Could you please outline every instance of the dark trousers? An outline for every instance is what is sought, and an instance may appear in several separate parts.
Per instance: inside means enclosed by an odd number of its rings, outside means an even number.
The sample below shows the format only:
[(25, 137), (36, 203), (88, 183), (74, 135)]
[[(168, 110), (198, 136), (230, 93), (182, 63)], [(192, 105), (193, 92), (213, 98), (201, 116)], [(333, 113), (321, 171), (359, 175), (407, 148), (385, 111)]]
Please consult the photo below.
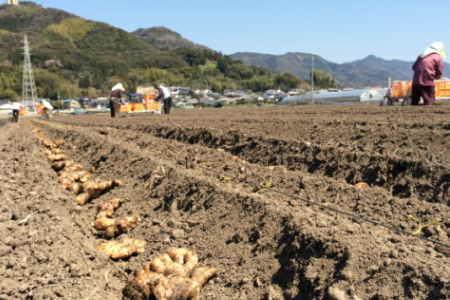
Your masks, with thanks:
[(170, 109), (172, 104), (172, 98), (170, 97), (168, 98), (167, 98), (163, 100), (164, 102), (164, 114), (168, 114), (170, 113)]
[(428, 105), (430, 106), (434, 105), (435, 101), (435, 86), (428, 86), (413, 84), (412, 87), (411, 94), (412, 92), (411, 99), (411, 105), (419, 105), (420, 99), (422, 96), (424, 103), (424, 105)]
[(13, 122), (18, 122), (19, 112), (19, 110), (14, 109), (13, 112)]
[(110, 107), (111, 117), (114, 119), (116, 114), (119, 114), (119, 98), (115, 97), (111, 97), (110, 100)]

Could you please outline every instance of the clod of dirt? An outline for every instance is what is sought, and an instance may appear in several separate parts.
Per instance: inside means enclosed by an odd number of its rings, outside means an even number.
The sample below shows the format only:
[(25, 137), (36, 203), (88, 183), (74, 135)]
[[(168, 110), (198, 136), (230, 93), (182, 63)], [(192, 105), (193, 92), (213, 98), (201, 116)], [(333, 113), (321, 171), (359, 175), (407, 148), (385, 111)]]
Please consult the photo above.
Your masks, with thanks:
[(272, 287), (274, 286), (269, 286), (266, 293), (265, 300), (285, 300), (285, 299), (281, 292), (277, 290), (279, 289)]
[(11, 251), (12, 250), (11, 247), (5, 246), (0, 246), (0, 257), (8, 255)]
[(9, 296), (13, 295), (15, 292), (17, 288), (17, 282), (9, 278), (4, 278), (0, 283), (0, 294), (5, 294)]
[(184, 230), (180, 229), (176, 229), (172, 231), (172, 237), (176, 239), (181, 239), (185, 237), (185, 234)]
[(350, 298), (345, 292), (340, 289), (336, 287), (330, 287), (328, 290), (328, 296), (330, 300), (350, 300)]

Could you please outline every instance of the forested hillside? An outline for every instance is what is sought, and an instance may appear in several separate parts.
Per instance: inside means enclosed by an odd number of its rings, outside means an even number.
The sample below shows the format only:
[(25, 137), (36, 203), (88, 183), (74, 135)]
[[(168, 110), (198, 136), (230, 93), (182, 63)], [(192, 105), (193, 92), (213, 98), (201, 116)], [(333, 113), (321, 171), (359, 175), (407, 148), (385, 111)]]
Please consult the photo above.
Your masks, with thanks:
[(32, 2), (20, 2), (20, 7), (5, 5), (0, 6), (0, 99), (18, 99), (21, 94), (23, 58), (22, 40), (27, 33), (31, 49), (32, 60), (39, 97), (56, 99), (58, 90), (63, 98), (70, 98), (86, 95), (95, 99), (99, 93), (107, 93), (116, 82), (123, 82), (128, 92), (134, 92), (138, 85), (149, 85), (155, 82), (164, 82), (170, 85), (188, 85), (194, 88), (210, 88), (221, 93), (225, 88), (261, 91), (271, 88), (295, 88), (304, 83), (301, 79), (288, 73), (281, 75), (275, 72), (259, 67), (245, 65), (219, 53), (205, 48), (185, 47), (170, 50), (159, 45), (154, 46), (132, 34), (104, 23), (87, 20), (57, 9), (45, 9)]

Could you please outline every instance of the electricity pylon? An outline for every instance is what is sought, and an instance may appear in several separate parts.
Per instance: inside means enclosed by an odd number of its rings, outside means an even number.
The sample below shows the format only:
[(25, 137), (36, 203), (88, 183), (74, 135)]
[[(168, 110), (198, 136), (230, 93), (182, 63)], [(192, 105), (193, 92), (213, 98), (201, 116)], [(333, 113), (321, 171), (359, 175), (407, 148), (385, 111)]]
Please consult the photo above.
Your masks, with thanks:
[(37, 99), (37, 95), (34, 77), (33, 74), (32, 66), (30, 58), (28, 39), (27, 41), (27, 35), (25, 35), (24, 40), (24, 61), (23, 78), (22, 101), (32, 101), (33, 105)]

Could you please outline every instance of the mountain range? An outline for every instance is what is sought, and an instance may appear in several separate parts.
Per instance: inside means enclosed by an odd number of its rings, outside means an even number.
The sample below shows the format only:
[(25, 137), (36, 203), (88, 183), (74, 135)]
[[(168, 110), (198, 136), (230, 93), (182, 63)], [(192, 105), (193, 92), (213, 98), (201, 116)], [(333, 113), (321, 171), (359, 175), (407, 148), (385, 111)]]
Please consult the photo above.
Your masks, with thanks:
[[(244, 52), (238, 52), (229, 56), (233, 59), (242, 61), (245, 65), (252, 65), (259, 66), (274, 71), (282, 73), (288, 72), (303, 79), (308, 80), (310, 76), (312, 57), (314, 57), (314, 69), (322, 71), (331, 74), (340, 86), (345, 87), (357, 87), (380, 86), (384, 87), (388, 85), (388, 79), (397, 80), (412, 80), (413, 74), (412, 68), (413, 62), (397, 60), (387, 60), (371, 55), (363, 59), (352, 62), (340, 64), (330, 62), (316, 55), (304, 53), (287, 53), (283, 55), (274, 55)], [(444, 70), (450, 70), (450, 64), (444, 62)]]

